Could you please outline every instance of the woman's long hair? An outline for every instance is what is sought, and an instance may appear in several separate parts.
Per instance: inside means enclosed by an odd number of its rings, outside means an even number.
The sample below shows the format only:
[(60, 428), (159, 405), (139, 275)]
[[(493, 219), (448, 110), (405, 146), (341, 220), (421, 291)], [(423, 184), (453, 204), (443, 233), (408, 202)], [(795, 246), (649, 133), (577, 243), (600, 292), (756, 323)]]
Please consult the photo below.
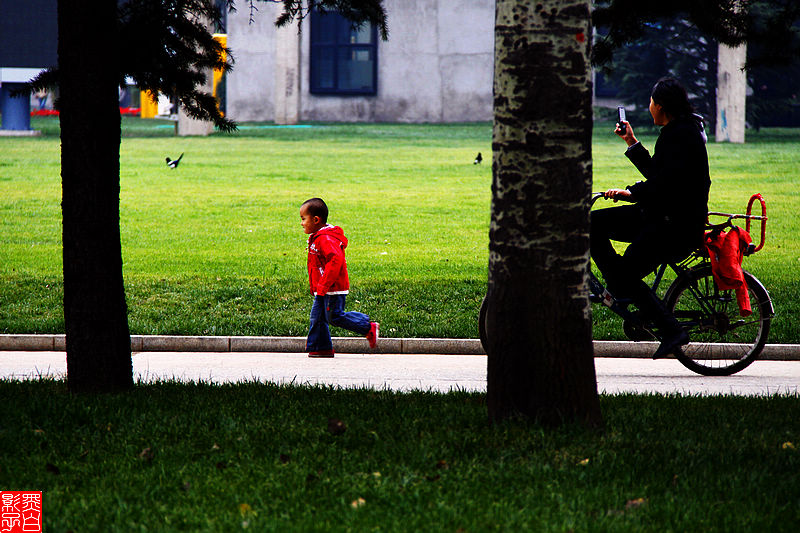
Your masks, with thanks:
[(694, 113), (694, 109), (689, 100), (687, 92), (681, 83), (676, 78), (662, 78), (654, 85), (651, 96), (655, 103), (661, 105), (665, 113), (672, 118), (686, 117), (690, 116)]

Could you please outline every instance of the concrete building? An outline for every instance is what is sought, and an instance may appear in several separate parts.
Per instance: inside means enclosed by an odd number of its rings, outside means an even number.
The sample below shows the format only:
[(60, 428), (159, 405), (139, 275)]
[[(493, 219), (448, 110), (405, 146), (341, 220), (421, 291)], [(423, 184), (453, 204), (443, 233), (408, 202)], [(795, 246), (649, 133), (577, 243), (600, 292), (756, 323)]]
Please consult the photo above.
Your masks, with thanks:
[(301, 33), (296, 26), (278, 29), (273, 24), (280, 12), (280, 4), (259, 3), (251, 24), (249, 8), (228, 14), (226, 29), (235, 60), (234, 69), (226, 78), (226, 115), (237, 121), (272, 121), (289, 124), (301, 121), (388, 122), (451, 122), (492, 120), (493, 37), (495, 0), (385, 0), (389, 24), (389, 40), (383, 42), (374, 28), (353, 29), (337, 16), (313, 14), (303, 21)]

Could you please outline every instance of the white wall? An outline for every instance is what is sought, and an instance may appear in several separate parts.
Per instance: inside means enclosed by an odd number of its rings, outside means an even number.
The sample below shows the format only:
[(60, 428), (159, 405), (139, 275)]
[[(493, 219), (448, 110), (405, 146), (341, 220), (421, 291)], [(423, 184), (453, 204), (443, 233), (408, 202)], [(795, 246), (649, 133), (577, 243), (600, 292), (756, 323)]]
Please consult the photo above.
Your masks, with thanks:
[(255, 14), (253, 24), (249, 23), (250, 13), (248, 6), (242, 4), (237, 12), (227, 14), (227, 46), (231, 49), (234, 58), (233, 71), (226, 74), (226, 115), (237, 121), (272, 121), (274, 116), (273, 100), (274, 86), (275, 27), (274, 22), (280, 12), (277, 5), (261, 2), (257, 3), (259, 11)]
[[(299, 119), (305, 121), (443, 122), (492, 120), (492, 100), (494, 0), (386, 0), (390, 40), (378, 42), (378, 94), (374, 96), (347, 97), (312, 95), (309, 91), (309, 22), (304, 20), (299, 53)], [(227, 78), (227, 115), (237, 121), (269, 121), (275, 118), (275, 72), (282, 67), (275, 62), (276, 47), (274, 21), (279, 13), (278, 6), (259, 3), (254, 24), (249, 24), (249, 8), (228, 15), (228, 44), (235, 58), (234, 70)]]

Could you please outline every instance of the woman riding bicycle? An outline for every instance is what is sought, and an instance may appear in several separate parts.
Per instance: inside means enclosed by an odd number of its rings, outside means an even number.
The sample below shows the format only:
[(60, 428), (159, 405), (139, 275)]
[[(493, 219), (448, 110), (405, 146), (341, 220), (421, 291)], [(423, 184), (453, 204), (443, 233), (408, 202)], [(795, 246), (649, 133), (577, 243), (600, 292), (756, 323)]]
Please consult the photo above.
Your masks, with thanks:
[[(661, 343), (653, 358), (664, 357), (689, 342), (689, 337), (669, 311), (642, 279), (663, 262), (678, 262), (703, 245), (710, 180), (702, 121), (694, 114), (685, 89), (676, 79), (665, 78), (658, 81), (652, 90), (649, 109), (655, 125), (662, 126), (652, 157), (636, 138), (629, 122), (618, 123), (615, 131), (628, 145), (626, 155), (646, 179), (622, 189), (610, 189), (603, 194), (606, 199), (630, 201), (634, 204), (593, 211), (591, 218), (591, 256), (602, 273), (611, 292), (618, 298), (630, 298), (641, 313), (655, 324)], [(622, 256), (614, 250), (610, 240), (630, 243)]]

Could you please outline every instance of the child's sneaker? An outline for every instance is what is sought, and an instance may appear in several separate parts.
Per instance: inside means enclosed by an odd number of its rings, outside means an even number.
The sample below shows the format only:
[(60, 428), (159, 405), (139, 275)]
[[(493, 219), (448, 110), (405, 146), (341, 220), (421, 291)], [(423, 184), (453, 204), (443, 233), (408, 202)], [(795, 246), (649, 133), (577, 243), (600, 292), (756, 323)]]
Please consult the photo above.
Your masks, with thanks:
[(376, 348), (379, 338), (379, 323), (375, 322), (370, 322), (370, 330), (366, 337), (369, 343), (369, 347), (372, 349)]
[(334, 356), (334, 352), (332, 349), (330, 350), (315, 351), (309, 352), (308, 357), (313, 358), (333, 358)]

